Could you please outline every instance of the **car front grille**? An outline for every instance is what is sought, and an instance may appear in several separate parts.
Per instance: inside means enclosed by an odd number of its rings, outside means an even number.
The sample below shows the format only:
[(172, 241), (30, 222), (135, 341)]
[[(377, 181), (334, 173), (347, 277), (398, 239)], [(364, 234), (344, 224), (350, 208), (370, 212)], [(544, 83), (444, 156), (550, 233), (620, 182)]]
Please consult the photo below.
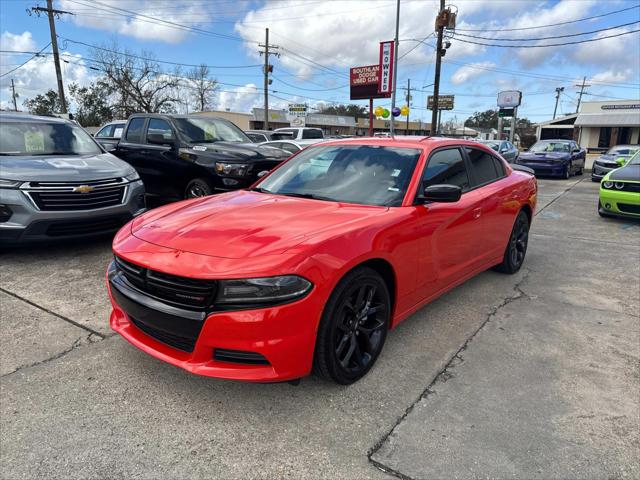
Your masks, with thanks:
[(198, 335), (180, 334), (171, 333), (154, 327), (135, 318), (130, 316), (129, 318), (136, 327), (144, 333), (149, 336), (171, 347), (190, 353), (194, 350)]
[(640, 215), (640, 205), (629, 204), (623, 203), (617, 203), (617, 206), (620, 211), (627, 213), (633, 214)]
[(624, 187), (622, 189), (623, 191), (630, 192), (639, 192), (640, 194), (640, 183), (623, 182)]
[(217, 289), (217, 281), (201, 280), (171, 275), (144, 268), (115, 256), (115, 262), (116, 268), (124, 277), (130, 285), (150, 296), (174, 306), (200, 311), (206, 310), (213, 302)]
[(122, 204), (125, 196), (126, 190), (125, 180), (121, 178), (111, 178), (107, 179), (88, 182), (29, 182), (23, 189), (40, 211), (73, 211), (97, 209)]
[(110, 217), (96, 218), (85, 220), (52, 223), (46, 230), (46, 235), (54, 237), (76, 235), (88, 235), (112, 232), (118, 229), (127, 221), (126, 217), (117, 216), (119, 217)]

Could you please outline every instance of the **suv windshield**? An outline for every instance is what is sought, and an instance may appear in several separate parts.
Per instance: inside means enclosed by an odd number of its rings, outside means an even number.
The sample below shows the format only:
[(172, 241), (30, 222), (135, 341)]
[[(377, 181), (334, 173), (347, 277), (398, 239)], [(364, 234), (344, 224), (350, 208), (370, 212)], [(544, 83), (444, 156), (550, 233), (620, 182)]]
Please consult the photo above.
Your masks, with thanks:
[(563, 153), (570, 152), (570, 144), (567, 142), (548, 142), (538, 142), (531, 147), (530, 151), (535, 153), (548, 152), (561, 152)]
[(356, 145), (337, 145), (339, 146), (312, 147), (303, 151), (263, 180), (255, 190), (262, 192), (340, 202), (381, 206), (397, 206), (401, 205), (421, 151), (417, 149)]
[(640, 147), (636, 147), (630, 146), (623, 147), (615, 146), (617, 147), (612, 147), (607, 153), (607, 154), (614, 155), (622, 155), (624, 156), (629, 155), (633, 155)]
[(55, 122), (12, 122), (0, 122), (0, 154), (7, 156), (58, 155), (95, 155), (103, 153), (92, 137), (81, 128), (71, 123)]
[(231, 123), (220, 119), (201, 117), (203, 118), (175, 118), (174, 120), (177, 128), (184, 138), (189, 143), (209, 143), (220, 142), (251, 143), (251, 141), (242, 130)]

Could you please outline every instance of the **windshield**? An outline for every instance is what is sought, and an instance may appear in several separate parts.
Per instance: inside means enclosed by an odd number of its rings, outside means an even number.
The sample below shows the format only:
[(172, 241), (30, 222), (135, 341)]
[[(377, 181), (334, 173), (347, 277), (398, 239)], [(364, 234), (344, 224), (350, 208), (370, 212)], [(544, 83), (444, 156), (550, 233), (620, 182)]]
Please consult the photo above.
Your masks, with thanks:
[(55, 155), (95, 155), (103, 153), (92, 137), (81, 128), (71, 123), (45, 123), (30, 122), (0, 122), (0, 154), (8, 156)]
[(401, 205), (421, 151), (416, 149), (357, 145), (339, 145), (328, 147), (310, 147), (297, 155), (262, 181), (255, 190), (270, 193), (366, 205), (389, 206), (397, 206)]
[(631, 158), (628, 164), (633, 165), (640, 165), (640, 151), (637, 151)]
[(481, 142), (483, 143), (491, 148), (495, 151), (499, 151), (499, 145), (501, 145), (497, 142)]
[(619, 147), (612, 147), (607, 153), (607, 154), (612, 155), (616, 155), (625, 156), (632, 155), (640, 149), (640, 147), (626, 146), (622, 147), (618, 146)]
[(565, 153), (570, 152), (570, 144), (567, 142), (538, 142), (530, 148), (531, 153), (532, 152), (538, 153), (543, 152), (560, 152)]
[(176, 127), (188, 143), (209, 143), (220, 142), (251, 143), (251, 141), (242, 130), (230, 122), (224, 120), (212, 118), (174, 118)]

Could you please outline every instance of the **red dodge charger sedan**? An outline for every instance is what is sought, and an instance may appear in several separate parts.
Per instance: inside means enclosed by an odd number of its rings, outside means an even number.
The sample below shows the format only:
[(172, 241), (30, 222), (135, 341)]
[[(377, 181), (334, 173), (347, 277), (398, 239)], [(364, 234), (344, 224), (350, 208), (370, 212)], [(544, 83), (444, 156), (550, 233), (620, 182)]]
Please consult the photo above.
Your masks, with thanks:
[(388, 331), (428, 302), (490, 267), (509, 274), (518, 271), (524, 260), (537, 191), (536, 179), (527, 172), (515, 170), (492, 150), (476, 142), (442, 138), (400, 137), (329, 141), (305, 149), (259, 180), (252, 188), (170, 204), (141, 215), (122, 228), (113, 241), (114, 258), (106, 274), (113, 307), (109, 325), (133, 345), (158, 358), (197, 374), (228, 379), (265, 382), (295, 380), (312, 373), (341, 384), (350, 384), (368, 373), (382, 350)]

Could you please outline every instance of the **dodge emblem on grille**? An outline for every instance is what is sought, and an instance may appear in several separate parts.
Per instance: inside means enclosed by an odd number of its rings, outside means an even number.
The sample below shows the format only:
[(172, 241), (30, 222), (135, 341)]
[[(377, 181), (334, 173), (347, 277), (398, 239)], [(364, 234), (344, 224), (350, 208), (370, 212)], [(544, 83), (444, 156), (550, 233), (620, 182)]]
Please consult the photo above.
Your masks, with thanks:
[(88, 193), (94, 190), (95, 187), (88, 185), (82, 185), (75, 187), (73, 190), (73, 192), (82, 193)]

